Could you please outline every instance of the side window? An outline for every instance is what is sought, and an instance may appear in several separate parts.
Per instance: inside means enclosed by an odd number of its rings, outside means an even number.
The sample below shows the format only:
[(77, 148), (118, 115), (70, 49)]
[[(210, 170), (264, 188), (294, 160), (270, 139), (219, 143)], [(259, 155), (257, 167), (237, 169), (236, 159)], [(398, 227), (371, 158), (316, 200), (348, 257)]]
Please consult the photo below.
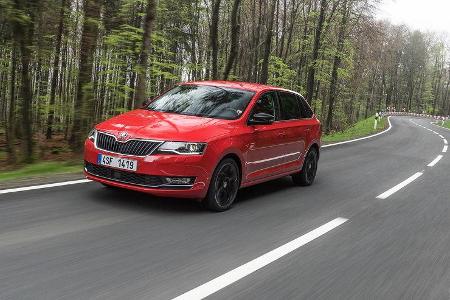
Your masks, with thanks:
[(313, 114), (314, 114), (312, 110), (306, 101), (302, 96), (299, 96), (299, 101), (301, 105), (301, 117), (304, 118), (312, 118)]
[(274, 92), (269, 92), (264, 94), (257, 100), (257, 101), (254, 106), (252, 111), (252, 115), (258, 113), (266, 113), (272, 115), (277, 119), (278, 113), (278, 103), (276, 97), (276, 93)]
[(299, 100), (296, 95), (289, 93), (283, 92), (279, 92), (279, 97), (281, 109), (281, 120), (285, 120), (300, 119), (301, 117), (301, 109)]

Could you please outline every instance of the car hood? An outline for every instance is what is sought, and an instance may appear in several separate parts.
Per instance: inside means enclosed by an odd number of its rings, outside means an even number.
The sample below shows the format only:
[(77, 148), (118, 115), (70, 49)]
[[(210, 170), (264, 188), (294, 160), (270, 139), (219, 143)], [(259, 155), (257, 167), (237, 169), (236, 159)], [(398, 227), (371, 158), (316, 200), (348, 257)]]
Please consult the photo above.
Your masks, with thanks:
[(217, 137), (230, 134), (235, 127), (233, 121), (192, 116), (169, 113), (165, 113), (143, 109), (137, 109), (111, 118), (97, 125), (96, 129), (117, 136), (119, 132), (127, 132), (129, 138), (181, 141), (202, 142), (206, 142)]

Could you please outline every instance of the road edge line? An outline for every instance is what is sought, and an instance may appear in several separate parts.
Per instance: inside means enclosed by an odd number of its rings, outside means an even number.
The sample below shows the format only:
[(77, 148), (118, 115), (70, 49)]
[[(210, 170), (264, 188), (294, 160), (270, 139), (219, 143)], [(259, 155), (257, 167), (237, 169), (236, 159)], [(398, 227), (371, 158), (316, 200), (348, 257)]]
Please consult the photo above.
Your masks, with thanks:
[(341, 142), (334, 143), (330, 144), (322, 145), (321, 148), (327, 148), (340, 145), (351, 143), (363, 140), (372, 138), (378, 136), (387, 132), (391, 130), (392, 126), (390, 119), (391, 116), (388, 116), (387, 118), (389, 125), (390, 126), (386, 129), (378, 133), (364, 137), (359, 138)]
[(66, 181), (62, 182), (52, 183), (47, 184), (30, 186), (13, 188), (0, 190), (0, 194), (14, 193), (17, 192), (34, 190), (41, 189), (56, 187), (70, 185), (85, 183), (90, 182), (92, 181), (88, 179), (81, 179), (79, 180)]

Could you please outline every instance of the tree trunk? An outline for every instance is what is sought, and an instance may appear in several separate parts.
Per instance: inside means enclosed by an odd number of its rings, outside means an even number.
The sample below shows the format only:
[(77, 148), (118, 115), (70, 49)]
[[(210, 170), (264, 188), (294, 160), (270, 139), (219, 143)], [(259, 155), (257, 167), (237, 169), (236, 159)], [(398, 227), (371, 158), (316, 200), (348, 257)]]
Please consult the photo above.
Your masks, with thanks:
[(266, 84), (268, 80), (268, 69), (271, 49), (271, 45), (273, 33), (274, 16), (276, 5), (278, 1), (279, 0), (272, 0), (272, 5), (269, 14), (269, 23), (267, 28), (263, 58), (260, 82), (264, 84)]
[(314, 39), (314, 43), (311, 62), (308, 72), (307, 85), (307, 90), (306, 97), (307, 101), (311, 104), (313, 95), (315, 79), (315, 65), (318, 58), (319, 51), (320, 47), (321, 37), (325, 16), (327, 4), (327, 0), (321, 0), (320, 5), (320, 11)]
[(233, 66), (235, 60), (238, 54), (238, 48), (240, 29), (239, 11), (240, 5), (241, 0), (234, 0), (234, 2), (231, 17), (231, 46), (230, 53), (223, 76), (224, 80), (227, 80), (230, 72)]
[(218, 79), (218, 30), (219, 20), (220, 6), (221, 0), (213, 0), (212, 10), (211, 15), (210, 40), (211, 54), (211, 62), (212, 66), (211, 75), (212, 79), (214, 80)]
[(154, 21), (156, 17), (157, 0), (148, 0), (147, 5), (146, 14), (143, 25), (144, 30), (142, 47), (139, 58), (138, 67), (137, 83), (135, 96), (135, 100), (134, 107), (137, 108), (141, 106), (141, 103), (147, 99), (146, 89), (147, 85), (147, 75), (148, 61), (149, 55), (151, 48), (151, 37), (153, 26)]
[(74, 103), (75, 110), (72, 130), (69, 142), (74, 152), (80, 152), (82, 148), (84, 137), (92, 124), (92, 117), (94, 113), (94, 99), (93, 88), (91, 80), (92, 76), (93, 61), (98, 33), (98, 21), (100, 14), (101, 0), (85, 0), (84, 7), (84, 18), (81, 42), (81, 48), (79, 64), (79, 71), (76, 97)]
[(21, 11), (25, 13), (29, 13), (31, 16), (30, 20), (19, 22), (15, 22), (13, 26), (13, 37), (20, 50), (21, 74), (21, 88), (20, 92), (22, 100), (21, 117), (22, 115), (22, 124), (21, 131), (22, 135), (23, 161), (30, 164), (33, 160), (33, 144), (32, 121), (32, 110), (31, 112), (33, 97), (30, 69), (31, 57), (32, 56), (31, 49), (33, 41), (34, 27), (34, 18), (35, 7), (32, 5), (40, 5), (36, 2), (32, 4), (16, 0), (15, 3), (17, 11)]
[(330, 132), (332, 125), (332, 121), (333, 113), (337, 91), (338, 74), (338, 70), (341, 64), (342, 56), (344, 48), (345, 35), (348, 19), (347, 0), (344, 0), (343, 5), (342, 17), (339, 32), (337, 49), (334, 58), (330, 88), (329, 94), (328, 109), (325, 130), (326, 134)]
[(59, 71), (60, 54), (61, 50), (63, 29), (64, 29), (64, 19), (66, 0), (61, 0), (60, 17), (58, 26), (58, 30), (55, 48), (55, 54), (53, 66), (53, 72), (51, 86), (49, 106), (50, 106), (47, 124), (46, 139), (52, 139), (52, 128), (54, 121), (54, 111), (55, 101), (57, 82)]
[(15, 138), (15, 127), (16, 119), (15, 121), (16, 93), (16, 89), (15, 91), (16, 83), (17, 56), (17, 48), (14, 42), (12, 46), (11, 63), (11, 73), (10, 84), (9, 107), (8, 118), (7, 116), (5, 132), (6, 136), (6, 151), (8, 155), (8, 162), (11, 164), (15, 164), (17, 160), (15, 150), (15, 144), (14, 146)]

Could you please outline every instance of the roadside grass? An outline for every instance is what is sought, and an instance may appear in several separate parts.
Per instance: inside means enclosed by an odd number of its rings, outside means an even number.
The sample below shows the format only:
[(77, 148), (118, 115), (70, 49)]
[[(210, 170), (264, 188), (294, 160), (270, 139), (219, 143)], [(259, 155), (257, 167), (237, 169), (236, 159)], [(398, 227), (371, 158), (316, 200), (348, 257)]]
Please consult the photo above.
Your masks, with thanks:
[(450, 129), (450, 120), (445, 121), (442, 125), (442, 122), (440, 121), (439, 120), (436, 124), (442, 127)]
[(377, 129), (373, 129), (374, 123), (374, 116), (366, 119), (358, 122), (351, 127), (339, 132), (334, 132), (328, 135), (322, 135), (322, 142), (325, 144), (336, 142), (340, 142), (358, 138), (370, 135), (384, 130), (388, 119), (384, 117), (378, 122)]
[(0, 171), (0, 182), (5, 181), (9, 181), (17, 179), (39, 177), (57, 177), (57, 175), (72, 173), (82, 173), (82, 165), (78, 162), (64, 162), (56, 161), (54, 162), (40, 162), (27, 165), (15, 170), (5, 171)]

